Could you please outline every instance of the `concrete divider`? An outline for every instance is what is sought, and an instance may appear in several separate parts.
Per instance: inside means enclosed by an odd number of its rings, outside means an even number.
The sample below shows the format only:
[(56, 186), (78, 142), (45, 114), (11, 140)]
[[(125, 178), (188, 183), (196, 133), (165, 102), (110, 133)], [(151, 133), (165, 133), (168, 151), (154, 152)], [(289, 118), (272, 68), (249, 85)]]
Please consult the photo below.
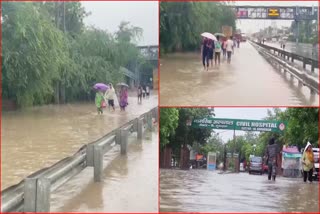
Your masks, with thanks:
[(120, 155), (126, 155), (128, 148), (128, 137), (131, 131), (137, 132), (137, 138), (141, 140), (143, 138), (145, 121), (147, 125), (147, 130), (152, 130), (152, 118), (154, 117), (156, 122), (158, 121), (157, 114), (159, 108), (155, 108), (150, 111), (114, 130), (95, 142), (85, 145), (76, 153), (73, 156), (65, 158), (52, 166), (38, 171), (29, 176), (18, 184), (1, 191), (1, 213), (6, 212), (50, 212), (50, 196), (51, 192), (58, 188), (71, 178), (88, 166), (94, 167), (94, 182), (100, 182), (103, 178), (103, 156), (116, 144), (120, 145)]

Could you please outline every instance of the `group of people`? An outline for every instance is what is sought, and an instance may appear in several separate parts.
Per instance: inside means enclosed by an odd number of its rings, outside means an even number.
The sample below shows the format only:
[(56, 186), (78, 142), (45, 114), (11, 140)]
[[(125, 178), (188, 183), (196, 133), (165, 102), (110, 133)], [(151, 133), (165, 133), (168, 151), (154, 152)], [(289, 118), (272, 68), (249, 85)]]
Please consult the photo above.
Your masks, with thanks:
[(227, 39), (223, 39), (222, 40), (220, 36), (216, 36), (217, 40), (215, 41), (212, 40), (207, 38), (204, 38), (202, 42), (201, 49), (202, 63), (205, 70), (206, 70), (210, 69), (209, 68), (210, 63), (212, 68), (213, 66), (213, 58), (214, 56), (215, 66), (220, 66), (221, 52), (222, 52), (224, 58), (227, 58), (227, 63), (230, 64), (231, 62), (231, 57), (233, 52), (234, 54), (234, 48), (236, 45), (240, 46), (240, 40), (233, 40), (233, 37), (231, 36)]
[(142, 103), (142, 98), (149, 98), (150, 94), (150, 87), (148, 85), (144, 86), (146, 85), (142, 86), (140, 85), (138, 88), (138, 94), (137, 92), (138, 99), (138, 103)]
[[(118, 102), (115, 90), (112, 84), (111, 83), (107, 86), (109, 86), (109, 88), (107, 91), (103, 92), (99, 90), (96, 93), (95, 100), (95, 104), (97, 108), (98, 114), (103, 114), (103, 109), (107, 107), (107, 102), (109, 110), (113, 109), (114, 112), (115, 110), (115, 100), (117, 100)], [(125, 111), (125, 109), (128, 104), (128, 91), (126, 87), (122, 86), (119, 92), (120, 102), (119, 101), (120, 109), (121, 111)]]
[[(278, 165), (278, 157), (279, 151), (280, 153), (279, 147), (276, 143), (274, 138), (269, 139), (269, 145), (267, 146), (265, 155), (267, 164), (268, 164), (268, 180), (272, 180), (271, 179), (275, 181), (276, 177), (276, 172)], [(314, 155), (312, 150), (312, 146), (308, 141), (308, 143), (303, 152), (302, 158), (301, 160), (302, 164), (303, 176), (303, 181), (307, 183), (307, 178), (311, 184), (313, 180), (312, 176), (315, 166), (314, 159)]]

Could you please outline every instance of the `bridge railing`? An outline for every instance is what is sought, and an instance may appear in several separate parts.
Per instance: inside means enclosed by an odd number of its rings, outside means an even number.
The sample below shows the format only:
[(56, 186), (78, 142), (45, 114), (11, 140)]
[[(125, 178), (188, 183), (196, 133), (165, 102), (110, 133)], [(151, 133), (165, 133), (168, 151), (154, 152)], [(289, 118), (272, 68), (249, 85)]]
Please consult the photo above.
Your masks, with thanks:
[(295, 62), (293, 61), (295, 60), (299, 61), (303, 63), (303, 68), (306, 69), (306, 65), (310, 65), (311, 67), (311, 72), (314, 72), (315, 68), (319, 68), (318, 60), (316, 60), (306, 57), (290, 52), (274, 47), (270, 46), (260, 43), (256, 42), (251, 40), (251, 42), (255, 43), (255, 44), (260, 46), (270, 51), (273, 51), (273, 54), (275, 54), (284, 58), (285, 59), (290, 60), (291, 58), (291, 62)]
[(294, 78), (298, 80), (298, 87), (307, 86), (310, 90), (311, 95), (319, 94), (319, 82), (318, 78), (316, 78), (310, 75), (306, 72), (300, 70), (293, 66), (289, 64), (284, 60), (271, 53), (271, 52), (260, 45), (253, 43), (253, 44), (257, 49), (261, 55), (263, 55), (270, 64), (277, 69), (281, 71), (284, 71), (284, 75), (285, 74), (289, 73), (292, 81)]
[(60, 187), (71, 178), (78, 174), (87, 167), (93, 167), (94, 169), (93, 177), (95, 182), (100, 182), (103, 177), (103, 156), (116, 145), (120, 145), (120, 154), (124, 156), (127, 152), (128, 144), (128, 138), (130, 133), (137, 132), (137, 139), (141, 141), (146, 130), (152, 130), (153, 120), (158, 121), (158, 106), (140, 116), (128, 122), (119, 128), (116, 129), (96, 141), (83, 146), (73, 155), (62, 160), (50, 167), (42, 169), (30, 175), (19, 183), (3, 190), (1, 193), (1, 212), (50, 212), (50, 193)]

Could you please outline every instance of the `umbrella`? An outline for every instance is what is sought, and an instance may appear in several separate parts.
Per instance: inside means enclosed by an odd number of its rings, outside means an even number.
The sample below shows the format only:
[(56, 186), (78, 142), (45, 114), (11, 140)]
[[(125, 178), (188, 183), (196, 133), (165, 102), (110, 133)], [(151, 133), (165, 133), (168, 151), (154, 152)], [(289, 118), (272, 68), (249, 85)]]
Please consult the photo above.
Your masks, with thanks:
[(123, 83), (118, 83), (117, 86), (121, 87), (125, 87), (129, 88), (129, 86), (127, 84)]
[(308, 147), (311, 146), (312, 146), (310, 142), (308, 142), (304, 150), (304, 153)]
[(217, 39), (213, 34), (206, 32), (205, 32), (200, 35), (204, 37), (205, 37), (214, 41), (217, 41)]
[(109, 88), (110, 87), (103, 83), (97, 83), (94, 85), (94, 89), (103, 91), (107, 91)]
[(214, 34), (215, 36), (226, 37), (225, 34), (221, 33), (216, 33)]

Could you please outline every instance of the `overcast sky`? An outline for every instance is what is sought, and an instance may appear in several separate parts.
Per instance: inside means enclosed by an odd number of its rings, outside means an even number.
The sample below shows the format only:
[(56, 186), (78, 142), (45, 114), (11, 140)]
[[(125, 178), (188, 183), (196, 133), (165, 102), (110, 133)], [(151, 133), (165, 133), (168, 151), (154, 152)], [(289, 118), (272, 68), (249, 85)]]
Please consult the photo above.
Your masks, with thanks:
[(139, 1), (129, 2), (119, 2), (112, 1), (108, 2), (104, 2), (82, 1), (81, 3), (85, 8), (87, 12), (91, 12), (92, 14), (84, 20), (86, 25), (93, 25), (101, 29), (106, 30), (110, 32), (116, 32), (121, 21), (128, 21), (134, 26), (141, 27), (143, 30), (143, 38), (139, 41), (139, 45), (158, 45), (158, 2), (143, 2)]
[[(235, 4), (237, 5), (241, 5), (262, 6), (318, 6), (318, 2), (316, 1), (291, 1), (293, 2), (285, 1), (262, 1), (258, 2), (254, 1), (236, 1)], [(272, 20), (238, 20), (237, 23), (237, 27), (241, 29), (242, 32), (247, 33), (252, 33), (257, 32), (261, 29), (262, 29), (271, 25)], [(279, 27), (284, 26), (288, 27), (290, 26), (292, 21), (288, 20), (277, 20), (276, 22), (276, 26)]]
[[(267, 110), (270, 109), (272, 110), (272, 108), (214, 108), (215, 118), (222, 118), (239, 119), (260, 120), (264, 119), (267, 115)], [(224, 140), (222, 141), (227, 142), (229, 139), (233, 139), (233, 130), (222, 130), (218, 129), (213, 131), (215, 131), (215, 133), (219, 133), (219, 136)], [(242, 131), (236, 131), (236, 136), (243, 135), (246, 133)], [(283, 110), (286, 108), (280, 108)]]

